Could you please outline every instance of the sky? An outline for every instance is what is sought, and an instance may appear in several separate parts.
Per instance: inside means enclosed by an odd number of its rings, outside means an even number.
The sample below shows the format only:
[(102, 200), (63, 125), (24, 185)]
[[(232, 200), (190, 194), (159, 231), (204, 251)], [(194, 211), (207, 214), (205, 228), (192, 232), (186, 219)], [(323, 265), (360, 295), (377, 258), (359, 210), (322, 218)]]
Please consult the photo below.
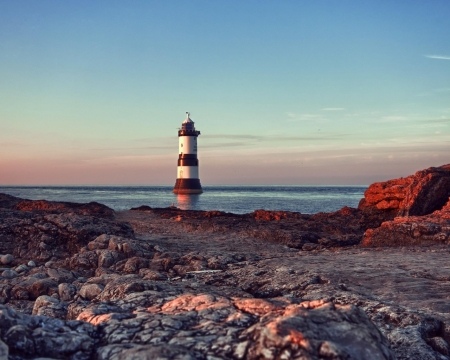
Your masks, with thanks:
[(420, 169), (450, 163), (450, 4), (449, 0), (415, 1), (364, 1), (287, 1), (199, 1), (114, 1), (0, 0), (0, 185), (171, 185), (175, 183), (178, 152), (177, 131), (188, 110), (201, 134), (198, 141), (201, 183), (206, 184), (363, 185), (409, 175)]

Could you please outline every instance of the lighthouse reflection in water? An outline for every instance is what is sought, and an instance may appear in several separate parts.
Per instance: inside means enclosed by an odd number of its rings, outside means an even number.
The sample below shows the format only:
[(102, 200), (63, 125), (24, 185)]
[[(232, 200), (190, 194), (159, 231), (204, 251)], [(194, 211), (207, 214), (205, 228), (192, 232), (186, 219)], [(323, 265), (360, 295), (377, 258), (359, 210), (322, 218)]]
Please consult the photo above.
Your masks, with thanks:
[(176, 205), (179, 209), (184, 210), (188, 210), (197, 209), (198, 201), (199, 203), (200, 194), (177, 194), (177, 203)]

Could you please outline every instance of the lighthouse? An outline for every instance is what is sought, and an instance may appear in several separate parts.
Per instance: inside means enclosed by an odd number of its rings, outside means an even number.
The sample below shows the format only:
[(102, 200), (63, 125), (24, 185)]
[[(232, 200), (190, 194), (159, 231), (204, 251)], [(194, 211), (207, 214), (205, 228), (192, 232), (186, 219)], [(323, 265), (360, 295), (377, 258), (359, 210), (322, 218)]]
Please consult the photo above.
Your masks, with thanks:
[(190, 118), (190, 113), (186, 112), (187, 116), (178, 132), (179, 142), (179, 153), (176, 183), (173, 192), (177, 194), (198, 194), (203, 193), (199, 177), (199, 165), (197, 157), (197, 139), (201, 132), (195, 129), (194, 123)]

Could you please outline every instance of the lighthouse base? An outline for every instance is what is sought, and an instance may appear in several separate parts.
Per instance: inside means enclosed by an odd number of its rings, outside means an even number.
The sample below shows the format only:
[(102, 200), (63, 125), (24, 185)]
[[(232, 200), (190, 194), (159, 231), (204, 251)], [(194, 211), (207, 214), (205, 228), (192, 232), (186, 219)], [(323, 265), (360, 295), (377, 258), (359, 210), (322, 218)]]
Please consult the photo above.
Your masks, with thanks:
[(203, 192), (200, 181), (199, 179), (176, 179), (176, 183), (174, 189), (173, 188), (173, 193), (178, 194), (199, 194)]

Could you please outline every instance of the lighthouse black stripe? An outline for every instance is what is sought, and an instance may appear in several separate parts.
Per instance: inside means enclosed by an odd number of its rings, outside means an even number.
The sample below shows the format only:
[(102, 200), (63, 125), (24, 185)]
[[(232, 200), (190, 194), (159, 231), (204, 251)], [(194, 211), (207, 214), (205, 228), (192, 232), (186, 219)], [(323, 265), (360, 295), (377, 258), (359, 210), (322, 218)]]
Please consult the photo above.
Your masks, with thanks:
[(177, 179), (176, 182), (174, 189), (174, 190), (193, 189), (200, 190), (202, 189), (201, 184), (199, 179)]
[(198, 166), (198, 160), (196, 159), (179, 159), (178, 162), (178, 166)]
[(197, 159), (197, 155), (195, 154), (179, 154), (179, 159)]

